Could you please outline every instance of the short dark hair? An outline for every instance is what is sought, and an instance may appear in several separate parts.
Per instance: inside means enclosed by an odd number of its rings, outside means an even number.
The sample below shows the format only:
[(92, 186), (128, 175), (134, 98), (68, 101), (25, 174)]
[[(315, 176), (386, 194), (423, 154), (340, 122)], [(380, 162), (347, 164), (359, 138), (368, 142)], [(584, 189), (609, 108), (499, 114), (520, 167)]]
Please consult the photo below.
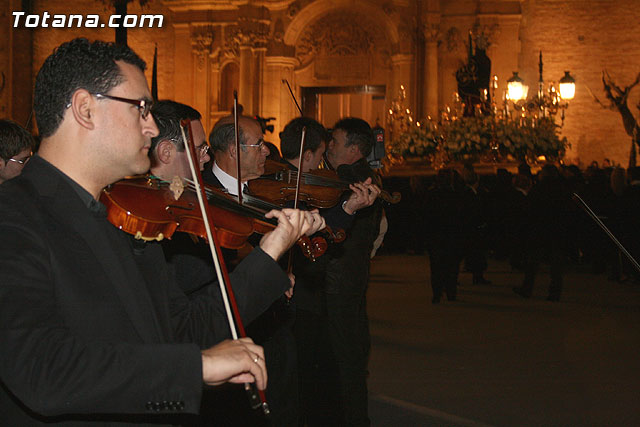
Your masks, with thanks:
[(13, 121), (6, 119), (0, 119), (0, 157), (6, 161), (26, 149), (33, 149), (35, 146), (35, 142), (31, 134), (25, 129)]
[[(235, 126), (233, 122), (229, 123), (228, 122), (221, 124), (217, 124), (212, 130), (209, 136), (209, 141), (212, 151), (224, 152), (227, 151), (230, 146), (235, 143)], [(238, 136), (240, 144), (246, 144), (246, 138), (240, 125), (238, 131)]]
[(300, 141), (303, 127), (306, 127), (304, 146), (304, 150), (310, 150), (315, 153), (322, 142), (327, 142), (330, 138), (328, 133), (322, 124), (313, 119), (304, 117), (300, 117), (294, 119), (287, 124), (279, 135), (281, 143), (281, 148), (282, 154), (285, 159), (292, 159), (298, 157), (300, 153)]
[(132, 50), (126, 46), (100, 41), (91, 42), (83, 38), (77, 38), (61, 45), (47, 58), (38, 73), (35, 86), (34, 107), (40, 137), (50, 137), (58, 128), (62, 121), (65, 110), (71, 101), (73, 93), (79, 89), (84, 89), (91, 93), (105, 93), (122, 83), (123, 77), (116, 61), (122, 61), (138, 67), (142, 72), (146, 67), (145, 62)]
[(188, 120), (193, 121), (200, 120), (202, 116), (198, 111), (188, 105), (169, 100), (162, 100), (154, 103), (153, 107), (151, 112), (153, 116), (159, 131), (157, 136), (152, 138), (149, 153), (153, 153), (159, 142), (170, 139), (178, 151), (184, 151), (185, 147), (182, 139), (181, 124), (181, 120)]
[(373, 131), (367, 122), (359, 118), (349, 117), (340, 120), (334, 125), (333, 130), (334, 131), (339, 129), (345, 131), (347, 141), (345, 146), (357, 145), (361, 154), (366, 158), (371, 152), (375, 141)]

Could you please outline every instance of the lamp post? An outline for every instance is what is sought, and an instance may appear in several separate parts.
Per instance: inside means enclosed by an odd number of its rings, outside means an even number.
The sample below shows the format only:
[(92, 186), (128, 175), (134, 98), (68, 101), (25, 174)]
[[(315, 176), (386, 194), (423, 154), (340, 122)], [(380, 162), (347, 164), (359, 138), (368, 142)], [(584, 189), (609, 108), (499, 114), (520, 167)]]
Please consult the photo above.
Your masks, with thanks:
[(521, 110), (524, 118), (525, 111), (527, 111), (536, 118), (547, 117), (554, 117), (560, 109), (562, 125), (564, 121), (564, 111), (568, 106), (568, 101), (574, 98), (575, 94), (575, 79), (571, 76), (569, 71), (565, 71), (564, 75), (559, 81), (558, 91), (552, 81), (545, 91), (545, 83), (543, 79), (543, 69), (542, 54), (540, 51), (539, 60), (539, 71), (538, 90), (536, 96), (528, 101), (525, 101), (528, 93), (528, 86), (525, 85), (523, 80), (519, 77), (518, 72), (514, 71), (512, 76), (507, 82), (507, 92), (505, 102), (505, 110), (508, 114), (508, 102), (511, 101), (517, 109)]

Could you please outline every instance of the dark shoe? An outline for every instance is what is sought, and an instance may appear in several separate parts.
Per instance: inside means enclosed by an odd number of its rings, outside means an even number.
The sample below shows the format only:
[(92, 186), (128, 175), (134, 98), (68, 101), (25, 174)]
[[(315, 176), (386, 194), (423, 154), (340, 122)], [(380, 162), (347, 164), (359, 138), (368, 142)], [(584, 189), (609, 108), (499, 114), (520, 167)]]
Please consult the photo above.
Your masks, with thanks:
[(530, 298), (531, 296), (531, 294), (527, 292), (521, 287), (513, 287), (513, 292), (519, 295), (523, 298)]

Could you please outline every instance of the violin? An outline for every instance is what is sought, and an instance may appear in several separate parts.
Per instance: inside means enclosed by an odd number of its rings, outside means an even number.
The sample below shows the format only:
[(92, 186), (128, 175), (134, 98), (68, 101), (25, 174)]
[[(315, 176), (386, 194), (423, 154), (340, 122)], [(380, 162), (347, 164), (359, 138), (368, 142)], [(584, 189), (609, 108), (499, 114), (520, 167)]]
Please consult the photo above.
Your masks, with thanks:
[[(122, 180), (108, 186), (101, 193), (100, 200), (107, 208), (107, 218), (112, 224), (139, 239), (148, 240), (160, 240), (171, 237), (175, 231), (185, 232), (207, 240), (203, 218), (198, 208), (198, 202), (196, 194), (190, 186), (181, 188), (179, 179), (171, 183), (149, 176), (140, 176)], [(265, 212), (240, 204), (217, 188), (206, 187), (207, 201), (215, 219), (214, 224), (215, 232), (221, 246), (230, 249), (239, 249), (245, 244), (249, 236), (254, 233), (264, 234), (274, 229), (277, 225), (277, 220), (263, 217)], [(327, 243), (321, 238), (310, 239), (306, 236), (302, 236), (297, 243), (305, 256), (313, 260), (323, 254), (327, 248)]]
[[(319, 169), (301, 174), (299, 198), (309, 205), (320, 208), (329, 208), (335, 206), (340, 200), (344, 192), (348, 190), (351, 183), (363, 181), (367, 178), (354, 177), (352, 173), (348, 172), (348, 166), (340, 166), (338, 172), (327, 169)], [(294, 199), (298, 175), (298, 171), (288, 169), (286, 165), (267, 159), (265, 166), (265, 173), (261, 177), (247, 182), (250, 193), (265, 199), (276, 205), (282, 206)], [(382, 189), (379, 198), (393, 204), (398, 203), (401, 198), (400, 193), (395, 192), (391, 194)], [(344, 177), (339, 176), (341, 171), (345, 171)]]

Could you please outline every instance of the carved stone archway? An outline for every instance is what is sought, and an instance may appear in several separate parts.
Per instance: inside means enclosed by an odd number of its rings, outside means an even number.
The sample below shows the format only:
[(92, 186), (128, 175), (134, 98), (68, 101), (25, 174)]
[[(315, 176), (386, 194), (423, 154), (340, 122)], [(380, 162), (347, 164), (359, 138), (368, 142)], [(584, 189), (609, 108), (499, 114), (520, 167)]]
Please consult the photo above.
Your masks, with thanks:
[(397, 27), (391, 18), (386, 14), (382, 8), (367, 1), (361, 0), (346, 1), (332, 0), (320, 0), (312, 3), (296, 14), (286, 30), (284, 35), (283, 40), (286, 45), (295, 45), (301, 34), (308, 26), (321, 17), (338, 9), (347, 10), (358, 12), (366, 11), (366, 16), (372, 20), (379, 23), (384, 30), (385, 35), (389, 40), (392, 46), (396, 46), (399, 41), (399, 35)]
[[(407, 43), (400, 43), (398, 25), (388, 12), (371, 2), (361, 0), (351, 1), (321, 0), (312, 3), (294, 15), (283, 36), (284, 44), (295, 47), (295, 88), (298, 94), (302, 96), (302, 88), (319, 87), (363, 87), (369, 85), (387, 88), (388, 103), (402, 83), (406, 84), (411, 79), (412, 61), (406, 61), (406, 55), (399, 55), (400, 46)], [(401, 56), (403, 61), (396, 61)]]

